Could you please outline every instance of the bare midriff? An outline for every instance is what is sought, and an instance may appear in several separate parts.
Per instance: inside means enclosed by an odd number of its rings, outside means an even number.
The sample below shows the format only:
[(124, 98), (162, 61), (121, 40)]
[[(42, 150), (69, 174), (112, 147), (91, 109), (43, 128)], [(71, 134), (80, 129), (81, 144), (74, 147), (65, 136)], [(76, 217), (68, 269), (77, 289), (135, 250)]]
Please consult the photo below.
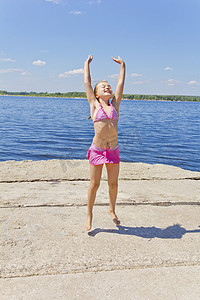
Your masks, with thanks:
[[(106, 119), (95, 122), (94, 125), (95, 135), (93, 139), (93, 143), (98, 147), (103, 148), (101, 149), (106, 149), (109, 147), (111, 149), (118, 145), (118, 121), (115, 119)], [(96, 110), (95, 108), (95, 114), (93, 110), (93, 112), (94, 118), (99, 107), (98, 105)], [(117, 110), (117, 112), (119, 116), (119, 112)]]

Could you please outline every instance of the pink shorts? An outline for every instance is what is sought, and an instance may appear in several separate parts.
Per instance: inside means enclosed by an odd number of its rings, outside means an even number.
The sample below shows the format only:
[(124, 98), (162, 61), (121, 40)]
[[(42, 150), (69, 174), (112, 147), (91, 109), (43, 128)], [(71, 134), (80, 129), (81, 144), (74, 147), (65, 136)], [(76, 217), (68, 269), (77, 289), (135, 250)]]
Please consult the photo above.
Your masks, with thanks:
[(97, 147), (93, 142), (87, 153), (87, 159), (89, 159), (89, 163), (92, 165), (98, 165), (106, 163), (118, 163), (120, 162), (119, 153), (119, 147), (118, 145), (110, 150), (110, 147), (106, 148), (108, 149), (104, 149)]

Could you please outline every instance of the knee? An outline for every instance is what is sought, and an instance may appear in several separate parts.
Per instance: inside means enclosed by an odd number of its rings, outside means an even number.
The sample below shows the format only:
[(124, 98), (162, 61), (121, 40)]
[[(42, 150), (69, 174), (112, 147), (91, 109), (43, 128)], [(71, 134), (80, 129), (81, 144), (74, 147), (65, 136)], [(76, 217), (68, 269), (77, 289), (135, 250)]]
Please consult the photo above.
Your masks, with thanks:
[(90, 182), (90, 189), (93, 190), (98, 190), (98, 189), (100, 185), (100, 183), (96, 182)]
[(117, 189), (118, 187), (118, 182), (108, 182), (108, 185), (110, 189)]

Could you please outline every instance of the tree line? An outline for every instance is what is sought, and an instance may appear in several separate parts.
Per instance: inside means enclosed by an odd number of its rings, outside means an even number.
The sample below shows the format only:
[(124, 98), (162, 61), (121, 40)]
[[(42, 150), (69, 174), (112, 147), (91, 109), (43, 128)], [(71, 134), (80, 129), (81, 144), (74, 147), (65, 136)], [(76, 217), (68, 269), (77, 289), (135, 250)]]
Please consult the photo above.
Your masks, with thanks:
[(1, 90), (0, 91), (0, 95), (6, 95), (17, 96), (21, 96), (44, 97), (55, 97), (72, 98), (86, 98), (86, 93), (84, 92), (69, 92), (63, 93), (57, 92), (53, 93), (43, 92), (32, 92), (34, 91), (28, 92), (9, 92)]
[[(123, 99), (134, 100), (154, 100), (175, 101), (191, 101), (200, 102), (200, 96), (196, 96), (176, 95), (152, 95), (132, 94), (123, 94)], [(9, 92), (2, 90), (0, 90), (0, 95), (22, 96), (43, 97), (49, 97), (70, 98), (82, 98), (86, 99), (87, 97), (85, 92), (69, 92), (63, 93), (57, 92), (53, 93), (43, 92), (32, 92), (34, 91), (28, 92)]]
[(200, 96), (195, 96), (177, 95), (149, 95), (131, 94), (124, 94), (123, 97), (123, 99), (136, 100), (157, 100), (174, 101), (200, 101)]

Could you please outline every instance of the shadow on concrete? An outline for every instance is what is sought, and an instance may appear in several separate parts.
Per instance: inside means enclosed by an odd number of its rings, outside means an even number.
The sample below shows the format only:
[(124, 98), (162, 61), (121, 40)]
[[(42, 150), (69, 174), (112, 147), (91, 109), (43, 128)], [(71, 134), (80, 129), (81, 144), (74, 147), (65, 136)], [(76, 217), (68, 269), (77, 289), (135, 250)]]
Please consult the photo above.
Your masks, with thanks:
[(152, 227), (130, 227), (122, 226), (120, 225), (116, 227), (119, 229), (105, 229), (97, 228), (89, 232), (88, 235), (93, 237), (98, 234), (101, 233), (111, 233), (124, 235), (128, 235), (137, 236), (142, 238), (153, 239), (151, 238), (172, 239), (181, 239), (184, 234), (189, 233), (200, 233), (200, 229), (192, 230), (187, 230), (179, 225), (180, 224), (176, 224), (163, 229), (162, 228)]

